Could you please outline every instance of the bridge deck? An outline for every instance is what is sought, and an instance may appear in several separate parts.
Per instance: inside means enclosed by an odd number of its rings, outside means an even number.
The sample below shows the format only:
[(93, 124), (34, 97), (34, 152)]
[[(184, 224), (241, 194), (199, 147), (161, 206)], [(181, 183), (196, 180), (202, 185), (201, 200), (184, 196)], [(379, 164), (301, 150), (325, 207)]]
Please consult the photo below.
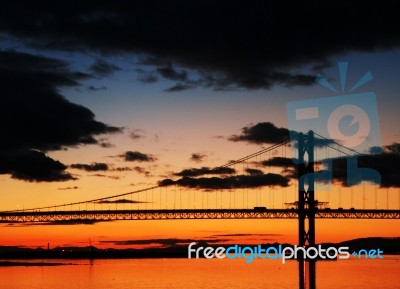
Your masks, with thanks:
[[(73, 223), (87, 223), (118, 220), (162, 220), (185, 219), (298, 219), (298, 211), (294, 209), (215, 209), (170, 209), (168, 210), (112, 210), (50, 211), (22, 211), (0, 212), (0, 223)], [(400, 219), (400, 210), (368, 210), (346, 209), (325, 209), (316, 211), (315, 217), (323, 219)]]

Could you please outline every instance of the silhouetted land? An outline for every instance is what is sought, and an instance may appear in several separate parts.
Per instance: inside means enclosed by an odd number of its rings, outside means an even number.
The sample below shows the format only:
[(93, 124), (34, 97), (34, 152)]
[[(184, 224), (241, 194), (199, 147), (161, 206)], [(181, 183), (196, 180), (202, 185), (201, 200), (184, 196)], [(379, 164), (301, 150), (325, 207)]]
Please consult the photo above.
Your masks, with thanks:
[[(0, 246), (0, 259), (91, 259), (112, 259), (135, 258), (187, 258), (187, 245), (175, 245), (161, 248), (133, 249), (99, 249), (93, 246), (83, 247), (59, 247), (49, 250), (41, 248), (34, 249), (30, 248), (6, 246)], [(339, 243), (323, 243), (321, 247), (331, 247), (348, 246), (353, 251), (363, 249), (369, 250), (379, 248), (386, 254), (400, 254), (400, 237), (394, 238), (389, 238), (371, 237), (346, 241)], [(215, 244), (211, 245), (204, 242), (200, 242), (195, 246), (228, 247), (232, 245)], [(262, 244), (263, 247), (273, 246), (277, 248), (280, 244), (274, 243), (272, 244)], [(39, 267), (41, 264), (37, 263), (30, 263), (23, 265), (25, 263), (18, 263), (22, 266), (28, 266), (34, 264)], [(10, 266), (12, 262), (0, 262), (0, 266)], [(62, 264), (56, 263), (41, 263), (44, 265), (54, 266)], [(284, 247), (294, 245), (288, 244), (281, 244)], [(240, 246), (246, 246), (244, 243)], [(252, 247), (253, 245), (247, 245)]]
[(75, 265), (71, 263), (63, 263), (45, 262), (32, 262), (6, 261), (1, 261), (0, 263), (0, 267), (20, 266), (22, 267), (41, 266), (56, 266), (71, 265)]

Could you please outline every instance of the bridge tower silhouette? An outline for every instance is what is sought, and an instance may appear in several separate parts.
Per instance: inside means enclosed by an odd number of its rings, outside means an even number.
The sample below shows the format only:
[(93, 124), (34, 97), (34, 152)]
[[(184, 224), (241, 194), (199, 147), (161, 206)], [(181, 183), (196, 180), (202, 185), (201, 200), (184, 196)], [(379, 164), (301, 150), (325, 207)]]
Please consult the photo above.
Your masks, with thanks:
[[(316, 206), (314, 190), (315, 177), (314, 174), (314, 135), (313, 131), (309, 131), (306, 135), (299, 133), (298, 138), (298, 242), (300, 247), (315, 246), (315, 214)], [(310, 261), (304, 264), (305, 256), (303, 255), (298, 256), (299, 285), (300, 289), (306, 289), (309, 285), (310, 289), (315, 289), (316, 279), (315, 261)], [(308, 273), (308, 278), (304, 276)]]
[(315, 211), (316, 209), (315, 205), (314, 184), (315, 179), (314, 174), (314, 135), (313, 131), (309, 131), (306, 135), (299, 133), (298, 138), (298, 236), (299, 246), (315, 246)]

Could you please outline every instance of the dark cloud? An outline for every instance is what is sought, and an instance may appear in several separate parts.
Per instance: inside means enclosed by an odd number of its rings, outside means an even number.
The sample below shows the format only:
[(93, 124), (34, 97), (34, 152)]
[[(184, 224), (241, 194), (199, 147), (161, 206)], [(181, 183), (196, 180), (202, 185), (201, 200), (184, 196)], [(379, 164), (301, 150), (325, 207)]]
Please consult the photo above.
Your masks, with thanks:
[[(299, 135), (298, 132), (290, 131), (286, 128), (280, 128), (276, 127), (273, 123), (269, 122), (262, 122), (254, 125), (250, 125), (242, 128), (241, 134), (237, 135), (233, 135), (228, 138), (228, 140), (236, 142), (241, 141), (257, 144), (278, 144), (288, 140), (291, 138), (293, 139), (297, 139)], [(334, 144), (334, 140), (326, 139), (319, 138), (314, 136), (314, 147), (326, 147), (327, 145)], [(297, 147), (297, 141), (293, 146)]]
[[(0, 66), (2, 74), (6, 74), (7, 70), (11, 73), (19, 75), (21, 79), (29, 84), (35, 80), (37, 81), (36, 85), (45, 88), (53, 88), (57, 86), (73, 86), (78, 85), (79, 80), (90, 78), (91, 75), (75, 71), (71, 71), (67, 62), (52, 58), (9, 50), (0, 50)], [(9, 84), (10, 85), (15, 85), (15, 81)]]
[(12, 178), (22, 180), (33, 182), (43, 182), (66, 181), (75, 179), (72, 175), (65, 171), (67, 166), (47, 156), (43, 152), (32, 150), (27, 150), (0, 152), (0, 174), (10, 174)]
[(264, 166), (283, 167), (295, 167), (297, 166), (294, 162), (292, 158), (280, 157), (273, 157), (273, 158), (266, 160), (265, 160), (260, 163)]
[(133, 168), (135, 169), (134, 170), (139, 173), (145, 173), (146, 171), (146, 169), (142, 167), (137, 166)]
[(153, 162), (157, 159), (152, 155), (150, 154), (146, 154), (136, 151), (128, 151), (123, 154), (118, 157), (120, 157), (124, 158), (125, 161), (129, 161), (148, 162)]
[(90, 164), (81, 164), (79, 163), (70, 165), (71, 168), (83, 170), (88, 171), (105, 171), (109, 170), (109, 166), (105, 163), (95, 163), (97, 162)]
[(93, 174), (89, 176), (100, 177), (109, 177), (107, 175), (103, 174)]
[(201, 168), (197, 168), (185, 169), (180, 172), (174, 174), (175, 176), (190, 177), (195, 177), (205, 175), (220, 175), (233, 174), (237, 171), (234, 169), (227, 167), (217, 167), (215, 168), (203, 167)]
[(191, 161), (198, 163), (203, 162), (207, 157), (207, 155), (202, 153), (193, 153), (190, 158), (190, 162)]
[(93, 174), (89, 176), (95, 177), (99, 177), (108, 178), (115, 180), (121, 179), (120, 178), (120, 176), (112, 175), (108, 175), (97, 173), (98, 174)]
[(121, 69), (117, 66), (106, 61), (101, 59), (97, 59), (89, 68), (89, 69), (93, 74), (97, 76), (104, 77), (108, 76)]
[[(12, 51), (0, 51), (0, 91), (2, 95), (2, 104), (0, 108), (0, 120), (4, 125), (2, 129), (3, 138), (0, 144), (0, 154), (3, 160), (2, 165), (2, 174), (10, 174), (15, 178), (33, 181), (58, 181), (74, 179), (71, 175), (64, 171), (66, 167), (58, 161), (53, 160), (44, 153), (49, 151), (89, 144), (98, 144), (97, 135), (120, 132), (120, 128), (109, 126), (96, 120), (93, 112), (83, 106), (70, 102), (59, 93), (59, 88), (65, 86), (78, 86), (80, 80), (91, 77), (90, 75), (71, 70), (66, 62), (51, 58)], [(22, 159), (31, 163), (20, 162)]]
[(118, 167), (114, 168), (111, 170), (121, 172), (128, 171), (132, 171), (133, 169), (129, 167)]
[(189, 239), (169, 238), (162, 238), (158, 239), (151, 239), (133, 240), (111, 241), (100, 241), (101, 243), (119, 245), (154, 245), (173, 246), (179, 244), (188, 244), (192, 242), (196, 242), (196, 243), (200, 242), (215, 243), (226, 241), (228, 241), (229, 240), (221, 239), (215, 239), (197, 240)]
[(158, 81), (158, 78), (152, 75), (148, 75), (142, 76), (144, 75), (140, 76), (139, 75), (138, 80), (141, 81), (143, 83), (150, 84), (148, 83), (153, 83)]
[(0, 144), (0, 150), (35, 149), (46, 151), (51, 150), (56, 150), (69, 146), (75, 146), (83, 144), (97, 144), (96, 135), (119, 132), (119, 128), (109, 126), (94, 119), (94, 114), (88, 109), (80, 105), (71, 103), (58, 93), (58, 88), (62, 86), (76, 86), (81, 76), (80, 74), (69, 70), (66, 63), (59, 60), (10, 51), (0, 51), (0, 76), (2, 80), (0, 87), (3, 96), (0, 116), (0, 120), (8, 125), (3, 127), (3, 135), (7, 136)]
[(285, 128), (280, 128), (276, 127), (273, 123), (269, 122), (262, 122), (242, 128), (242, 133), (239, 135), (233, 135), (228, 139), (235, 142), (240, 141), (244, 141), (252, 143), (261, 144), (268, 143), (272, 144), (276, 144), (281, 143), (289, 139), (289, 130)]
[(144, 131), (140, 129), (136, 129), (132, 131), (131, 131), (129, 135), (130, 138), (134, 140), (138, 140), (144, 138), (144, 134), (143, 136)]
[(277, 174), (267, 173), (269, 174), (257, 175), (240, 175), (225, 177), (212, 177), (208, 178), (202, 177), (198, 178), (188, 177), (184, 177), (178, 180), (165, 179), (159, 182), (159, 186), (165, 186), (174, 184), (183, 187), (193, 188), (200, 189), (222, 189), (245, 188), (252, 188), (266, 186), (276, 186), (287, 187), (289, 184), (289, 178)]
[(98, 145), (103, 148), (111, 148), (115, 146), (110, 142), (109, 143), (108, 139), (102, 138), (98, 140)]
[(167, 79), (179, 81), (185, 81), (187, 78), (187, 72), (183, 70), (181, 70), (179, 71), (173, 68), (170, 64), (163, 67), (157, 69), (157, 72), (163, 77)]
[(248, 168), (245, 170), (248, 174), (253, 175), (262, 175), (265, 173), (262, 170), (250, 168)]
[(158, 81), (158, 78), (154, 75), (156, 75), (156, 72), (146, 71), (142, 69), (137, 69), (135, 70), (138, 76), (137, 75), (137, 80), (145, 84), (148, 84), (153, 83)]
[[(348, 177), (348, 164), (349, 158), (344, 157), (331, 159), (330, 158), (315, 162), (315, 180), (318, 182), (325, 183), (333, 181), (341, 184), (347, 186), (349, 181), (354, 185), (360, 184), (363, 181), (375, 181), (376, 172), (380, 175), (381, 180), (380, 187), (400, 187), (400, 180), (398, 177), (400, 173), (400, 153), (398, 144), (395, 143), (391, 145), (385, 146), (382, 153), (373, 155), (360, 155), (356, 157), (357, 167), (353, 167)], [(293, 179), (298, 179), (298, 166), (289, 158), (279, 157), (275, 157), (269, 160), (262, 161), (261, 164), (265, 166), (283, 167), (285, 169), (281, 172), (287, 177)], [(331, 172), (327, 172), (326, 164), (331, 162)], [(349, 176), (351, 180), (347, 180)]]
[(220, 135), (216, 136), (215, 136), (212, 138), (219, 139), (225, 139), (225, 137)]
[(294, 162), (292, 158), (280, 157), (273, 157), (273, 158), (260, 162), (261, 165), (268, 167), (280, 167), (284, 169), (280, 172), (284, 175), (289, 178), (296, 179), (298, 178), (298, 167), (297, 163)]
[(98, 87), (91, 85), (87, 88), (89, 91), (97, 91), (106, 90), (107, 88), (106, 86), (102, 86)]
[(140, 201), (125, 199), (119, 199), (115, 200), (101, 200), (96, 202), (96, 203), (101, 204), (134, 204), (147, 203), (145, 202)]
[[(359, 184), (363, 181), (374, 181), (377, 172), (380, 176), (381, 180), (380, 187), (400, 187), (400, 180), (398, 176), (400, 173), (400, 152), (392, 152), (397, 150), (396, 144), (393, 145), (387, 146), (382, 154), (370, 155), (363, 155), (357, 156), (357, 168), (361, 168), (359, 170), (354, 167), (351, 171), (350, 177), (348, 174), (348, 158), (323, 159), (323, 162), (316, 162), (315, 164), (320, 167), (315, 167), (315, 179), (317, 182), (326, 183), (332, 181), (340, 183), (343, 185), (347, 186), (349, 181), (351, 181), (351, 185), (355, 185)], [(298, 179), (298, 166), (289, 158), (276, 157), (269, 160), (262, 161), (262, 165), (269, 166), (281, 167), (285, 169), (281, 173), (287, 177), (293, 179)], [(321, 165), (329, 162), (332, 162), (332, 173), (328, 172), (326, 167)], [(349, 176), (352, 180), (347, 180)]]
[(269, 236), (267, 237), (274, 236), (283, 236), (280, 234), (259, 234), (241, 233), (236, 233), (234, 234), (216, 234), (211, 236), (214, 237), (234, 237), (251, 236)]
[[(386, 0), (361, 6), (356, 2), (341, 0), (330, 3), (328, 8), (318, 5), (312, 1), (291, 2), (287, 1), (230, 2), (202, 1), (187, 2), (183, 1), (132, 1), (128, 2), (114, 1), (86, 1), (82, 5), (74, 6), (65, 1), (58, 1), (55, 7), (51, 1), (38, 2), (10, 1), (3, 4), (0, 14), (0, 30), (4, 35), (38, 48), (74, 51), (92, 51), (108, 54), (132, 53), (143, 56), (142, 63), (154, 66), (155, 71), (165, 69), (166, 65), (194, 71), (199, 75), (193, 79), (199, 84), (206, 87), (223, 88), (242, 87), (251, 89), (270, 88), (276, 83), (287, 86), (312, 84), (315, 78), (301, 68), (306, 65), (316, 68), (326, 67), (334, 56), (341, 56), (348, 52), (362, 52), (383, 51), (399, 46), (400, 42), (398, 13), (400, 4), (396, 1)], [(173, 78), (185, 78), (179, 70)], [(171, 78), (171, 73), (163, 75)]]
[(165, 89), (164, 90), (164, 91), (169, 92), (178, 92), (186, 90), (193, 88), (193, 85), (191, 85), (184, 83), (178, 83), (173, 86)]
[(385, 152), (396, 154), (400, 154), (400, 143), (393, 143), (393, 144), (385, 146), (385, 148), (383, 148), (387, 151)]
[(142, 167), (136, 166), (133, 168), (137, 173), (145, 175), (146, 177), (150, 176), (150, 171), (149, 171)]
[[(400, 172), (400, 153), (393, 153), (390, 148), (381, 154), (375, 155), (363, 155), (357, 157), (357, 167), (362, 169), (360, 170), (353, 169), (351, 174), (352, 180), (355, 184), (359, 184), (362, 180), (368, 181), (372, 181), (370, 178), (371, 174), (363, 172), (363, 169), (372, 169), (379, 173), (381, 178), (381, 187), (400, 187), (400, 180), (399, 176)], [(332, 159), (332, 176), (333, 180), (341, 183), (346, 186), (348, 182), (347, 168), (348, 162), (347, 158)]]
[(78, 186), (74, 186), (72, 187), (62, 187), (56, 189), (58, 190), (75, 190), (79, 188)]

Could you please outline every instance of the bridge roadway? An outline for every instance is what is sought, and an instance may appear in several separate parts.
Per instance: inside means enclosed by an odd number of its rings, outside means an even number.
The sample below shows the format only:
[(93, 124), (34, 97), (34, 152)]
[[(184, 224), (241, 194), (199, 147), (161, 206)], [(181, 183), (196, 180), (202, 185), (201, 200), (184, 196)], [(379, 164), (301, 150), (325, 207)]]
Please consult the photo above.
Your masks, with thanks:
[[(50, 211), (16, 211), (0, 212), (0, 223), (61, 223), (72, 224), (87, 223), (120, 220), (156, 220), (191, 219), (298, 219), (298, 210), (294, 209), (174, 209), (161, 209), (159, 210), (94, 210)], [(371, 209), (367, 210), (353, 209), (320, 209), (316, 210), (315, 217), (325, 219), (400, 219), (400, 210), (385, 210)]]

